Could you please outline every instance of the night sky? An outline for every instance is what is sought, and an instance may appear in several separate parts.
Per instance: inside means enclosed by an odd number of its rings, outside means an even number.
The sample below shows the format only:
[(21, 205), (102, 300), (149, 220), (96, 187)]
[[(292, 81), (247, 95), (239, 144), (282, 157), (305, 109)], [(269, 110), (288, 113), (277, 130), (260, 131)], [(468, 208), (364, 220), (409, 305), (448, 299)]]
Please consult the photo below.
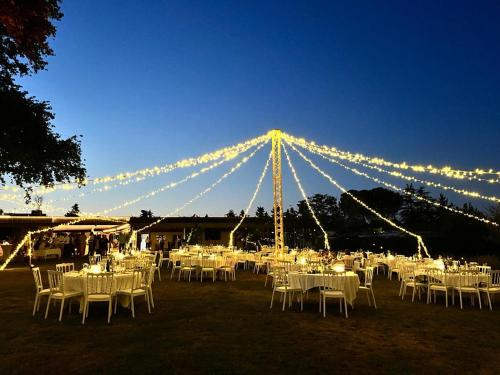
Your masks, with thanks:
[[(347, 150), (397, 161), (454, 166), (466, 169), (480, 167), (500, 169), (500, 1), (382, 1), (302, 1), (148, 1), (67, 1), (62, 4), (64, 15), (52, 45), (57, 55), (49, 59), (48, 70), (19, 81), (33, 96), (50, 101), (56, 114), (55, 127), (65, 136), (81, 133), (83, 151), (89, 176), (94, 177), (163, 164), (217, 149), (264, 133), (273, 128)], [(187, 215), (197, 214), (222, 215), (231, 208), (239, 212), (250, 198), (268, 153), (267, 149), (205, 198), (182, 212)], [(53, 204), (67, 208), (78, 201), (83, 211), (96, 211), (133, 198), (184, 176), (189, 171), (185, 170), (117, 190)], [(166, 213), (209, 185), (229, 168), (229, 163), (210, 174), (116, 213), (137, 213), (142, 209), (152, 209), (155, 214)], [(338, 195), (336, 189), (312, 171), (294, 155), (294, 161), (308, 193), (322, 192)], [(360, 177), (349, 176), (337, 167), (319, 162), (347, 188), (368, 188), (376, 186)], [(285, 206), (294, 204), (300, 196), (287, 171), (285, 175)], [(256, 205), (271, 206), (271, 181), (268, 177)], [(492, 186), (481, 189), (487, 193), (499, 193)], [(449, 197), (458, 204), (465, 201), (450, 193)], [(449, 179), (448, 184), (465, 186)], [(386, 179), (403, 186), (402, 181)], [(481, 185), (468, 186), (478, 190)]]

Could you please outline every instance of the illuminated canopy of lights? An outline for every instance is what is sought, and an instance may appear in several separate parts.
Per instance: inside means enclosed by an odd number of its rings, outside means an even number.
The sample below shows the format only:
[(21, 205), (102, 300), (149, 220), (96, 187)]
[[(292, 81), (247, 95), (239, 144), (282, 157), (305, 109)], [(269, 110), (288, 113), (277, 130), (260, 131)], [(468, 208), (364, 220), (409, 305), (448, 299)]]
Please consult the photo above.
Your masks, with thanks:
[[(145, 199), (150, 198), (169, 189), (173, 188), (185, 182), (209, 171), (234, 158), (240, 154), (234, 154), (236, 155), (215, 162), (207, 167), (205, 167), (196, 172), (194, 172), (182, 179), (178, 181), (170, 183), (148, 193), (139, 196), (134, 199), (130, 200), (118, 205), (108, 209), (107, 209), (95, 214), (98, 215), (105, 215), (111, 212), (127, 207)], [(267, 143), (263, 143), (258, 146), (250, 155), (249, 157), (251, 157)]]
[(288, 145), (294, 149), (311, 167), (317, 171), (327, 179), (335, 186), (344, 193), (348, 195), (355, 201), (373, 214), (393, 227), (417, 239), (417, 250), (420, 257), (421, 255), (421, 249), (423, 249), (428, 257), (431, 257), (425, 245), (421, 236), (410, 231), (402, 227), (388, 219), (362, 201), (342, 186), (329, 175), (321, 169), (292, 144), (285, 141)]
[(411, 196), (418, 200), (426, 202), (430, 204), (447, 210), (454, 213), (459, 214), (478, 221), (498, 227), (500, 225), (495, 222), (479, 216), (471, 214), (457, 208), (448, 206), (440, 203), (438, 201), (432, 200), (409, 191), (387, 182), (378, 178), (371, 176), (364, 172), (360, 171), (355, 168), (350, 167), (333, 158), (330, 158), (322, 154), (312, 152), (329, 161), (338, 165), (345, 169), (350, 171), (360, 176), (364, 177), (389, 188), (400, 193)]
[(305, 201), (308, 208), (315, 222), (322, 232), (323, 233), (325, 249), (330, 250), (330, 247), (327, 233), (322, 226), (313, 209), (310, 203), (306, 193), (302, 186), (302, 185), (294, 167), (287, 150), (284, 143), (282, 145), (289, 166), (292, 172), (292, 174), (297, 184), (302, 196)]
[(234, 234), (244, 221), (254, 202), (259, 191), (263, 181), (267, 173), (268, 168), (272, 157), (272, 151), (271, 151), (268, 158), (266, 162), (263, 170), (256, 186), (256, 188), (240, 220), (230, 233), (229, 246), (230, 248), (233, 247)]
[(414, 165), (403, 162), (391, 162), (378, 157), (371, 157), (358, 153), (352, 153), (340, 150), (334, 147), (330, 147), (325, 145), (320, 146), (313, 142), (308, 141), (302, 138), (298, 138), (283, 132), (283, 138), (287, 141), (294, 144), (299, 145), (309, 150), (313, 150), (317, 152), (325, 154), (345, 160), (352, 161), (365, 161), (371, 164), (422, 173), (424, 172), (432, 174), (440, 175), (461, 180), (473, 180), (491, 183), (500, 183), (500, 172), (491, 169), (487, 170), (477, 168), (474, 170), (463, 170), (455, 169), (449, 166), (442, 167), (438, 167), (430, 165)]
[(258, 150), (255, 150), (253, 153), (245, 157), (235, 165), (227, 172), (211, 185), (207, 188), (193, 197), (188, 201), (181, 206), (163, 216), (151, 223), (141, 228), (133, 231), (134, 233), (141, 232), (159, 223), (168, 217), (170, 217), (180, 212), (185, 208), (199, 199), (209, 192), (237, 170), (252, 158)]
[[(112, 182), (119, 180), (127, 180), (138, 177), (151, 176), (167, 173), (180, 168), (187, 168), (207, 163), (230, 156), (235, 153), (238, 154), (245, 151), (249, 148), (260, 144), (269, 140), (269, 135), (266, 134), (238, 144), (220, 149), (210, 153), (207, 153), (197, 157), (185, 159), (169, 164), (161, 166), (156, 166), (130, 172), (122, 172), (115, 175), (95, 178), (82, 181), (81, 184), (86, 185), (94, 185)], [(33, 194), (41, 195), (58, 190), (71, 190), (79, 188), (78, 182), (72, 182), (70, 183), (58, 183), (51, 187), (44, 187), (38, 186), (34, 188)], [(2, 187), (2, 190), (21, 191), (22, 188), (10, 185)]]

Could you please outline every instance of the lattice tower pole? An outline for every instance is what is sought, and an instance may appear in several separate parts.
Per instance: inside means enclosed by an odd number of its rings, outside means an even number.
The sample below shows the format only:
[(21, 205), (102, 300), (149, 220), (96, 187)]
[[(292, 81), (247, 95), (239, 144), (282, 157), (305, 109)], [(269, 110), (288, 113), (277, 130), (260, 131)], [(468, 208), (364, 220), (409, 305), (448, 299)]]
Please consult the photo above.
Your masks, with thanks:
[(284, 250), (284, 230), (283, 213), (282, 180), (281, 157), (281, 138), (282, 134), (280, 129), (275, 129), (271, 131), (272, 143), (272, 155), (273, 177), (274, 208), (275, 253), (277, 255), (282, 255)]

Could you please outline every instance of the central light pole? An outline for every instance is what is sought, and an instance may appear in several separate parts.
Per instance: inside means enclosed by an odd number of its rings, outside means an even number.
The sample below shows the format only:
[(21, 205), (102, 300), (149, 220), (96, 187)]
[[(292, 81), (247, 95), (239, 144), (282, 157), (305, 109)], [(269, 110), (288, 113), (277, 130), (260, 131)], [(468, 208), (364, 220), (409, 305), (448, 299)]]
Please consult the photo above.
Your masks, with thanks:
[(284, 250), (284, 232), (283, 211), (282, 207), (283, 203), (282, 188), (281, 154), (281, 138), (282, 134), (280, 129), (275, 129), (270, 131), (272, 142), (272, 156), (273, 178), (274, 208), (274, 220), (275, 242), (275, 255), (282, 255)]

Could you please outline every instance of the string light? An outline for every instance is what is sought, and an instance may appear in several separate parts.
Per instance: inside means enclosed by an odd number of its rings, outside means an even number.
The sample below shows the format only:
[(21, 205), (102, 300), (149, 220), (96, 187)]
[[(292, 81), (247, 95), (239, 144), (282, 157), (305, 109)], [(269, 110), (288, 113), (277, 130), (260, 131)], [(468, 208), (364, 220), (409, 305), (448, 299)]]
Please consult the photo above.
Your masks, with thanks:
[(461, 210), (460, 209), (447, 206), (413, 193), (404, 189), (375, 177), (371, 176), (366, 173), (350, 167), (332, 158), (329, 158), (323, 155), (319, 154), (323, 158), (344, 168), (360, 176), (362, 176), (384, 186), (388, 187), (393, 190), (401, 193), (407, 195), (411, 196), (419, 200), (424, 201), (437, 207), (440, 207), (454, 213), (460, 214), (469, 218), (477, 220), (482, 222), (488, 224), (499, 227), (499, 224), (493, 221), (468, 213)]
[(327, 179), (335, 186), (344, 193), (348, 195), (355, 201), (369, 211), (379, 218), (395, 228), (417, 239), (417, 248), (418, 254), (421, 258), (421, 249), (423, 249), (428, 257), (431, 257), (425, 245), (421, 236), (410, 231), (402, 227), (388, 219), (362, 201), (347, 190), (336, 181), (332, 177), (322, 170), (313, 162), (308, 158), (299, 150), (292, 144), (285, 140), (285, 142), (305, 160), (311, 167), (317, 171)]
[[(482, 199), (498, 203), (500, 203), (500, 198), (494, 196), (484, 195), (478, 192), (468, 190), (445, 185), (435, 182), (427, 180), (419, 179), (413, 176), (406, 175), (398, 171), (390, 171), (374, 165), (370, 165), (359, 161), (349, 161), (355, 164), (383, 173), (387, 174), (394, 177), (400, 178), (405, 180), (419, 183), (428, 186), (430, 186), (444, 190), (451, 191), (469, 197)], [(311, 149), (306, 149), (309, 151), (316, 154), (324, 157), (324, 155), (316, 151)]]
[[(205, 194), (209, 192), (237, 170), (252, 158), (257, 152), (261, 148), (259, 147), (250, 154), (246, 156), (235, 165), (232, 168), (206, 189), (196, 195), (180, 207), (170, 212), (163, 217), (161, 217), (153, 222), (141, 228), (134, 231), (134, 233), (141, 232), (159, 223), (168, 217), (170, 217), (176, 214), (205, 195)], [(268, 139), (264, 144), (265, 146), (269, 141)]]
[[(88, 220), (96, 220), (96, 219), (115, 222), (122, 223), (126, 223), (126, 220), (109, 217), (105, 217), (93, 216), (89, 215), (87, 216), (81, 216), (76, 219), (50, 227), (40, 229), (32, 231), (28, 231), (21, 241), (19, 242), (14, 250), (0, 267), (0, 271), (3, 271), (7, 266), (15, 257), (26, 242), (31, 240), (31, 236), (34, 234), (38, 234), (53, 230), (60, 228), (64, 226), (76, 224), (83, 221)], [(28, 248), (28, 256), (31, 257), (31, 244)]]
[(231, 249), (233, 245), (233, 240), (234, 234), (241, 225), (245, 219), (252, 206), (255, 199), (259, 191), (264, 178), (266, 176), (269, 164), (272, 157), (272, 149), (271, 151), (268, 158), (261, 175), (256, 186), (256, 188), (245, 210), (244, 209), (244, 213), (239, 222), (230, 233), (229, 246)]
[(313, 209), (310, 203), (306, 193), (303, 188), (299, 178), (294, 167), (292, 163), (289, 154), (283, 142), (282, 146), (289, 166), (292, 172), (292, 174), (297, 184), (302, 196), (305, 201), (308, 208), (315, 222), (322, 232), (324, 237), (324, 245), (326, 250), (330, 250), (330, 247), (327, 233), (322, 226)]
[[(117, 210), (123, 208), (127, 207), (140, 201), (154, 196), (169, 189), (173, 188), (187, 181), (207, 172), (236, 157), (239, 154), (232, 154), (224, 159), (218, 161), (214, 163), (207, 167), (205, 167), (196, 172), (194, 172), (182, 179), (178, 181), (167, 184), (158, 189), (152, 191), (146, 194), (141, 195), (136, 198), (125, 202), (112, 208), (106, 209), (96, 214), (99, 215), (104, 215)], [(261, 144), (255, 151), (256, 152), (262, 148), (265, 144)]]
[[(227, 147), (193, 158), (184, 159), (173, 163), (162, 166), (156, 166), (130, 172), (124, 172), (111, 176), (100, 177), (92, 179), (86, 179), (81, 182), (82, 185), (93, 184), (93, 185), (107, 183), (119, 180), (127, 180), (135, 177), (154, 176), (164, 173), (168, 173), (179, 168), (187, 168), (214, 161), (228, 156), (234, 153), (238, 154), (251, 147), (261, 144), (269, 139), (269, 133), (261, 136)], [(34, 189), (34, 194), (43, 195), (58, 190), (72, 190), (79, 187), (78, 182), (72, 182), (68, 183), (60, 183), (50, 187), (45, 187), (39, 186)], [(16, 186), (4, 186), (2, 190), (18, 191), (20, 188)]]
[[(369, 157), (359, 153), (354, 154), (349, 152), (339, 150), (334, 147), (330, 147), (325, 145), (319, 146), (302, 138), (297, 138), (286, 133), (283, 133), (283, 138), (289, 142), (303, 147), (309, 150), (314, 150), (320, 153), (327, 154), (341, 159), (355, 162), (360, 161), (365, 161), (370, 164), (389, 167), (396, 169), (408, 170), (419, 173), (425, 172), (462, 180), (478, 181), (490, 183), (500, 183), (500, 173), (491, 169), (489, 170), (478, 169), (472, 170), (459, 170), (448, 166), (442, 167), (437, 167), (430, 165), (412, 165), (405, 162), (398, 163), (387, 161), (381, 158), (375, 157)], [(488, 178), (478, 177), (490, 174), (495, 177)]]

